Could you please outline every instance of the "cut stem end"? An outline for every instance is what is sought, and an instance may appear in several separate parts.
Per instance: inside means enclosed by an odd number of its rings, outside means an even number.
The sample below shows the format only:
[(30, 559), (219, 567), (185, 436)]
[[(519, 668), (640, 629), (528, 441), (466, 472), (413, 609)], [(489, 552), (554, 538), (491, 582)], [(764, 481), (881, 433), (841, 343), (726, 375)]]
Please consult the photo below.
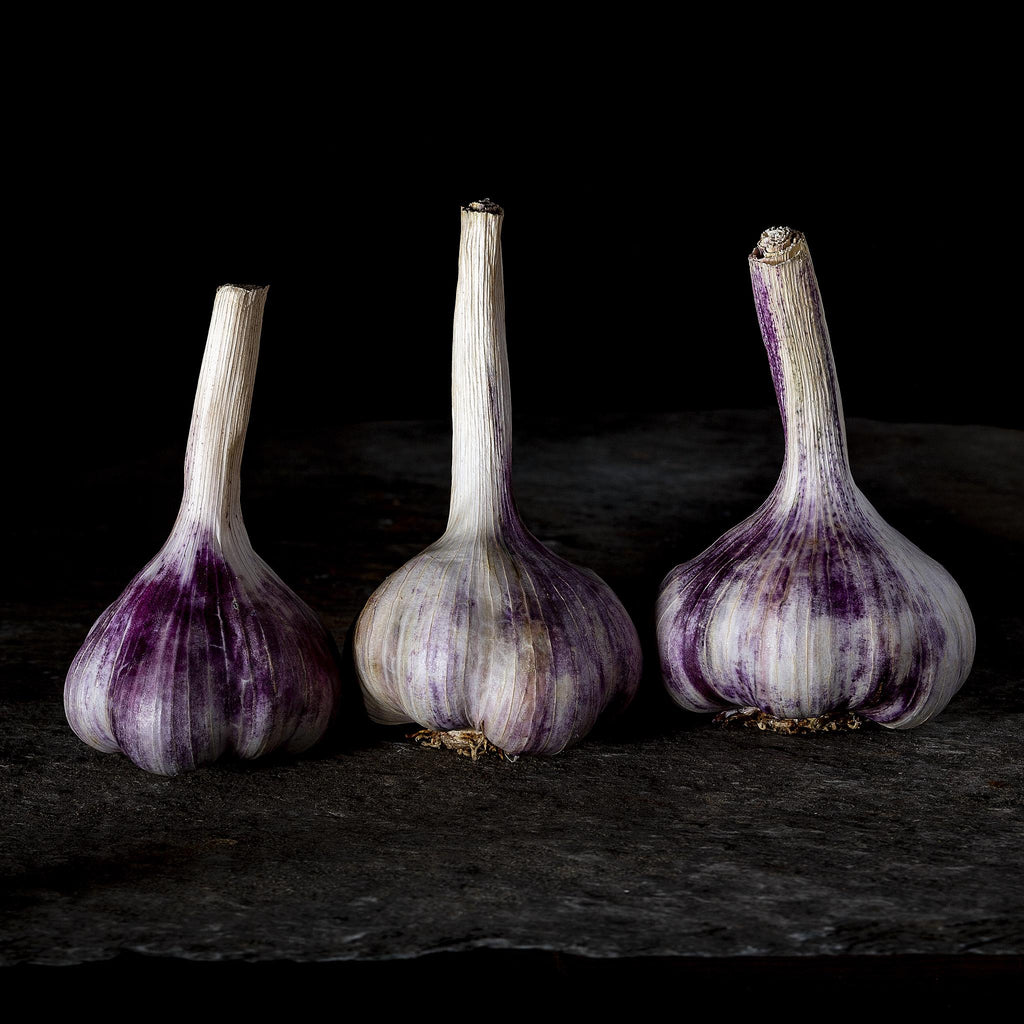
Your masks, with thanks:
[(757, 245), (748, 258), (752, 261), (774, 266), (792, 260), (809, 256), (805, 238), (802, 233), (783, 226), (766, 229), (762, 234)]
[(503, 208), (488, 197), (482, 200), (472, 202), (463, 206), (463, 210), (469, 212), (490, 214), (499, 216), (503, 215)]

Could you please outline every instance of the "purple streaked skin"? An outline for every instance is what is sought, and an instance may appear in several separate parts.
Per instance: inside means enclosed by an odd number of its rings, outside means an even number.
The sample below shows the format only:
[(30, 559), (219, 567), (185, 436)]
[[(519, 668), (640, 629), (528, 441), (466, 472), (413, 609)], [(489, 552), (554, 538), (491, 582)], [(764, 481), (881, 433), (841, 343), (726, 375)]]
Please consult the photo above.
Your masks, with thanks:
[(764, 505), (696, 558), (672, 570), (663, 582), (658, 603), (658, 644), (665, 684), (673, 698), (687, 710), (706, 712), (735, 707), (754, 708), (780, 719), (816, 717), (831, 712), (853, 711), (891, 728), (908, 728), (921, 724), (942, 710), (969, 674), (975, 647), (974, 623), (960, 588), (939, 564), (884, 522), (853, 481), (848, 462), (842, 406), (815, 274), (802, 236), (792, 234), (777, 261), (759, 248), (750, 259), (754, 298), (785, 430), (785, 459), (779, 481)]
[(339, 677), (334, 641), (315, 614), (255, 554), (229, 562), (214, 537), (202, 531), (198, 536), (173, 537), (97, 621), (71, 666), (65, 691), (65, 708), (70, 725), (83, 741), (102, 751), (121, 751), (141, 769), (170, 776), (230, 755), (249, 760), (274, 750), (295, 753), (311, 748), (327, 730), (336, 697)]
[(373, 720), (383, 724), (416, 723), (436, 731), (475, 730), (508, 754), (554, 754), (584, 738), (603, 712), (626, 707), (636, 692), (641, 670), (641, 651), (635, 627), (611, 589), (591, 571), (578, 568), (544, 548), (523, 524), (513, 499), (511, 483), (510, 405), (500, 245), (501, 211), (489, 203), (464, 209), (453, 344), (453, 446), (451, 502), (447, 529), (441, 538), (386, 579), (370, 599), (357, 621), (353, 650), (367, 710)]
[(294, 753), (308, 749), (324, 735), (341, 686), (335, 643), (317, 617), (253, 551), (240, 511), (240, 467), (255, 375), (266, 288), (218, 288), (196, 396), (185, 463), (184, 492), (178, 517), (164, 546), (96, 622), (69, 670), (63, 698), (69, 725), (84, 742), (104, 752), (121, 751), (144, 770), (171, 776), (228, 755), (252, 759), (278, 749)]
[(636, 629), (624, 608), (601, 578), (551, 553), (519, 523), (500, 537), (467, 542), (462, 536), (446, 535), (389, 577), (373, 595), (359, 618), (355, 643), (363, 685), (370, 718), (387, 725), (414, 722), (434, 730), (476, 729), (508, 754), (553, 754), (582, 740), (603, 712), (624, 710), (635, 694), (642, 662)]

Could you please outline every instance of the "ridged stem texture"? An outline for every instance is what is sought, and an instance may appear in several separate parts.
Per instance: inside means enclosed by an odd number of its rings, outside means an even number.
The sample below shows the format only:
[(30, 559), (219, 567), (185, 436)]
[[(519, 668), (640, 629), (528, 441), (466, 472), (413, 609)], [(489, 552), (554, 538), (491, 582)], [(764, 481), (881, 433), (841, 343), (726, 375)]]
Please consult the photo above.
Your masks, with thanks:
[(229, 286), (218, 289), (197, 390), (186, 456), (183, 496), (177, 519), (163, 547), (96, 622), (70, 668), (65, 687), (65, 709), (71, 727), (83, 741), (102, 751), (122, 751), (141, 768), (169, 776), (214, 760), (226, 753), (250, 759), (274, 750), (303, 751), (321, 738), (329, 722), (340, 681), (335, 644), (321, 622), (252, 549), (241, 515), (240, 470), (258, 356), (266, 289)]
[(452, 348), (452, 416), (453, 428), (451, 496), (447, 533), (455, 535), (500, 534), (505, 528), (521, 528), (511, 489), (511, 403), (505, 320), (502, 255), (500, 240), (502, 214), (466, 209), (463, 216)]
[(500, 238), (503, 213), (489, 200), (463, 208), (452, 359), (452, 486), (448, 525), (442, 537), (383, 582), (359, 616), (354, 637), (355, 660), (369, 715), (383, 725), (415, 722), (433, 731), (474, 730), (508, 754), (554, 753), (582, 739), (609, 705), (626, 706), (639, 682), (641, 655), (635, 627), (615, 595), (593, 572), (572, 565), (543, 547), (521, 522), (511, 489), (510, 399)]
[(851, 711), (895, 729), (919, 725), (941, 711), (969, 674), (975, 647), (974, 624), (964, 596), (948, 572), (886, 523), (854, 484), (849, 465), (842, 404), (816, 276), (804, 235), (777, 227), (765, 232), (749, 260), (754, 299), (785, 431), (785, 457), (781, 475), (769, 498), (752, 517), (729, 531), (698, 557), (672, 570), (663, 583), (658, 604), (658, 641), (664, 679), (671, 695), (688, 711), (712, 711), (732, 707), (753, 708), (779, 719), (800, 719)]

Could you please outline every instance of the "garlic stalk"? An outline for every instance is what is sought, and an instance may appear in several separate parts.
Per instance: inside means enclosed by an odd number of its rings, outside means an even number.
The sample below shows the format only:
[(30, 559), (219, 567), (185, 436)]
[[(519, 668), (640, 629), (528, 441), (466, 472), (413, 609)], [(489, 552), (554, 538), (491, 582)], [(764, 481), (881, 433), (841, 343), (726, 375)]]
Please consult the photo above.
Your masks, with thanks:
[(657, 633), (664, 680), (673, 698), (688, 711), (707, 712), (730, 707), (755, 709), (776, 720), (815, 718), (848, 711), (893, 728), (916, 727), (940, 712), (967, 678), (975, 651), (975, 627), (963, 594), (946, 570), (886, 523), (854, 484), (849, 465), (841, 400), (815, 273), (803, 234), (778, 227), (764, 233), (749, 260), (755, 303), (785, 430), (785, 459), (779, 480), (763, 506), (694, 559), (673, 569), (663, 582), (658, 602)]
[(72, 729), (86, 743), (104, 752), (121, 751), (147, 772), (172, 775), (230, 754), (252, 759), (276, 749), (298, 752), (311, 747), (327, 729), (340, 681), (335, 644), (318, 618), (253, 551), (241, 516), (240, 469), (257, 362), (266, 289), (229, 286), (218, 288), (196, 396), (185, 462), (184, 493), (177, 519), (165, 544), (93, 626), (70, 669), (65, 686), (65, 711)]
[(436, 731), (471, 730), (509, 754), (555, 753), (583, 738), (609, 704), (627, 705), (638, 685), (642, 657), (635, 627), (615, 595), (595, 573), (574, 566), (547, 550), (522, 524), (511, 489), (510, 400), (500, 239), (503, 211), (486, 200), (463, 208), (453, 342), (452, 399), (453, 441), (451, 501), (447, 527), (441, 538), (386, 579), (369, 600), (358, 620), (354, 637), (355, 660), (369, 716), (380, 724), (416, 723)]

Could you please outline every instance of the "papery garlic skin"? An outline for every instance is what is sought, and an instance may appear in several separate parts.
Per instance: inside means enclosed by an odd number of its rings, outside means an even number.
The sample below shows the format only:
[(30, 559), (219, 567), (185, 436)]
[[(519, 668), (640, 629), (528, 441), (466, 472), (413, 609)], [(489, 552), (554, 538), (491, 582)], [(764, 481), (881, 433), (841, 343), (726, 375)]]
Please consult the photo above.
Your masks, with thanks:
[(224, 286), (218, 290), (198, 387), (186, 457), (184, 497), (168, 541), (94, 625), (71, 666), (65, 685), (65, 711), (72, 729), (86, 743), (104, 752), (121, 751), (144, 770), (169, 776), (213, 761), (226, 754), (252, 759), (277, 749), (297, 753), (314, 745), (328, 728), (340, 683), (336, 646), (323, 624), (252, 549), (240, 512), (240, 467), (255, 373), (266, 290)]
[(627, 705), (637, 689), (641, 667), (640, 644), (631, 618), (607, 585), (591, 571), (578, 568), (546, 549), (523, 525), (511, 492), (510, 407), (500, 240), (502, 211), (486, 201), (463, 208), (453, 347), (453, 450), (451, 502), (447, 529), (440, 539), (385, 580), (370, 599), (357, 621), (353, 650), (369, 717), (381, 724), (417, 723), (432, 730), (474, 729), (508, 754), (554, 754), (583, 738), (606, 708)]
[(657, 633), (663, 676), (671, 696), (688, 711), (707, 712), (733, 707), (757, 709), (777, 719), (810, 718), (849, 710), (891, 728), (912, 728), (940, 712), (968, 677), (975, 653), (975, 627), (965, 597), (948, 572), (885, 522), (853, 482), (849, 466), (841, 400), (815, 273), (803, 235), (784, 229), (767, 231), (749, 259), (754, 297), (785, 429), (785, 459), (780, 478), (768, 500), (749, 518), (726, 533), (698, 557), (672, 570), (662, 584), (657, 607)]

